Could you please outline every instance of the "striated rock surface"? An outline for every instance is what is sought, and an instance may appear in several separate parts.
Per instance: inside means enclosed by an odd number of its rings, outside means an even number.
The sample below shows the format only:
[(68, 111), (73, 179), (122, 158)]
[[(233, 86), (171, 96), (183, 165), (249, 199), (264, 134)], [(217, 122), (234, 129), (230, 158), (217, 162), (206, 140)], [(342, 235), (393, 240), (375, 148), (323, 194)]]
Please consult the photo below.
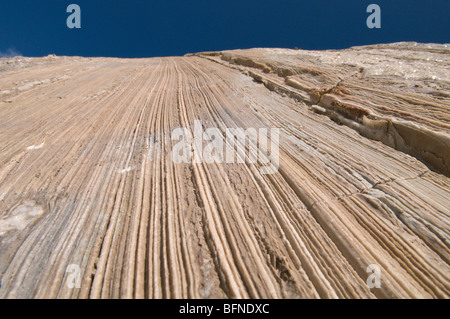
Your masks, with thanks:
[[(339, 51), (311, 51), (280, 49), (258, 49), (200, 53), (179, 57), (136, 59), (57, 57), (0, 59), (0, 298), (448, 298), (450, 294), (450, 45), (397, 43), (352, 48)], [(174, 163), (171, 133), (176, 127), (191, 128), (199, 119), (205, 127), (214, 127), (224, 132), (226, 128), (280, 128), (278, 172), (263, 175), (260, 163)], [(370, 264), (379, 267), (381, 288), (367, 286)], [(248, 150), (258, 147), (250, 140)]]

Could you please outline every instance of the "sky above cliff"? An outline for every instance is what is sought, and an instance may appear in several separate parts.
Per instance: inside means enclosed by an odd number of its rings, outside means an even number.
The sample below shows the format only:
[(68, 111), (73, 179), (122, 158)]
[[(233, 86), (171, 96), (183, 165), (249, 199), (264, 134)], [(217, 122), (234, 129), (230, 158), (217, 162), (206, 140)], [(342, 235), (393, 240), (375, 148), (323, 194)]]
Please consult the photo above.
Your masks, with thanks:
[[(311, 49), (340, 49), (358, 45), (404, 41), (450, 43), (450, 18), (450, 0), (405, 0), (387, 1), (373, 0), (313, 1), (294, 0), (238, 0), (189, 0), (130, 0), (126, 1), (112, 0), (71, 0), (67, 1), (53, 0), (15, 0), (0, 2), (0, 56), (42, 56), (50, 54), (88, 56), (133, 57), (169, 56), (204, 51), (259, 47), (273, 47)], [(65, 10), (69, 4), (78, 4), (81, 9), (81, 29), (69, 29), (65, 23), (69, 14)], [(367, 17), (371, 14), (366, 12), (367, 6), (373, 3), (381, 6), (381, 29), (369, 29), (366, 24)]]

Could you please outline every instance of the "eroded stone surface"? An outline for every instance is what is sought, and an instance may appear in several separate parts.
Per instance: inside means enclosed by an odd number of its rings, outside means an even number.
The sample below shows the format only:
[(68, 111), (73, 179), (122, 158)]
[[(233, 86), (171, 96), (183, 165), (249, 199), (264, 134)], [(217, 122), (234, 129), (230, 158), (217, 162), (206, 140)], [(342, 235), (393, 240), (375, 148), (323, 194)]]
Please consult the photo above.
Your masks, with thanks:
[[(135, 59), (60, 57), (0, 59), (0, 254), (1, 298), (117, 298), (377, 298), (448, 298), (450, 294), (449, 240), (450, 228), (449, 131), (450, 119), (450, 50), (447, 45), (401, 43), (354, 48), (340, 51), (311, 51), (276, 49), (258, 49), (203, 53), (182, 57)], [(277, 128), (281, 129), (279, 169), (274, 175), (261, 174), (261, 163), (209, 164), (205, 163), (175, 164), (171, 158), (171, 132), (178, 127), (190, 128), (197, 119), (209, 128)], [(381, 288), (368, 288), (368, 265), (377, 265), (381, 271)], [(66, 269), (80, 269), (81, 288), (70, 288)]]

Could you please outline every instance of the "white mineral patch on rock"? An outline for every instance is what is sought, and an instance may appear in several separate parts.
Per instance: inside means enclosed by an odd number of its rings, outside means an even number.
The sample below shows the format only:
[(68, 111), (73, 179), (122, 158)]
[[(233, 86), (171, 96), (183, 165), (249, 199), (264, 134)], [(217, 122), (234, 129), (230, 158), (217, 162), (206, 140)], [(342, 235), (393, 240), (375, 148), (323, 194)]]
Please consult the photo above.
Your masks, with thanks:
[(40, 205), (38, 205), (33, 201), (27, 201), (13, 209), (8, 213), (0, 218), (0, 236), (2, 236), (6, 233), (10, 231), (19, 231), (23, 230), (32, 223), (44, 213), (44, 211)]

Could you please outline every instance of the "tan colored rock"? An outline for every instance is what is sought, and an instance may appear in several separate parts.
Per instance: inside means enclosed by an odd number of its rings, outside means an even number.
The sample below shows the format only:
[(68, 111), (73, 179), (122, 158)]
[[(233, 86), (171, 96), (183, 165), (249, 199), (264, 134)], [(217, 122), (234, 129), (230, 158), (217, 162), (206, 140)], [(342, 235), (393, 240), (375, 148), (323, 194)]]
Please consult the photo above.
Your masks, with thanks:
[[(259, 49), (201, 53), (180, 57), (133, 59), (60, 57), (0, 59), (0, 298), (448, 298), (450, 294), (449, 238), (450, 232), (450, 54), (449, 45), (398, 43), (354, 48), (340, 51), (310, 51), (279, 49)], [(195, 120), (224, 131), (228, 128), (281, 128), (279, 167), (276, 174), (261, 174), (261, 163), (210, 164), (206, 163), (175, 164), (171, 157), (171, 132), (178, 127), (191, 128)], [(368, 288), (368, 265), (377, 265), (381, 272), (381, 288)], [(79, 269), (80, 287), (74, 289), (70, 281)]]

